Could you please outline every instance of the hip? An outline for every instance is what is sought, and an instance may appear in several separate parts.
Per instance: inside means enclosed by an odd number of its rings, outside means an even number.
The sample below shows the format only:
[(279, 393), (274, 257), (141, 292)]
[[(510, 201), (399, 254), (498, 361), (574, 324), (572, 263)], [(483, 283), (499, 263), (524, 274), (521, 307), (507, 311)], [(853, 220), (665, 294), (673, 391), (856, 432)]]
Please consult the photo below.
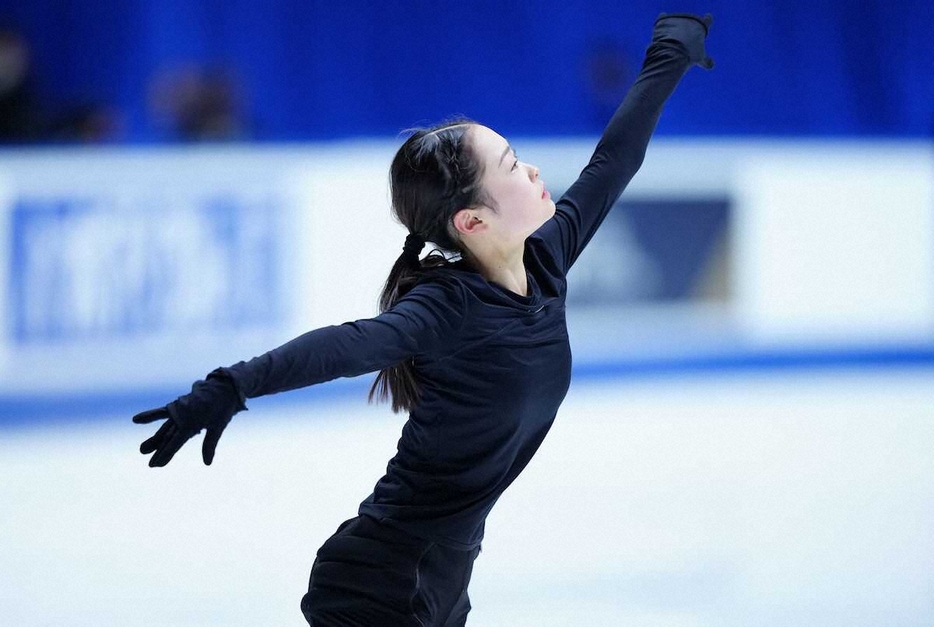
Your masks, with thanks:
[(342, 523), (337, 530), (319, 549), (311, 572), (308, 592), (302, 600), (302, 610), (312, 627), (380, 625), (406, 627), (444, 627), (462, 625), (470, 606), (467, 590), (474, 562), (481, 547), (465, 550), (447, 547), (433, 541), (417, 537), (365, 515), (359, 515)]

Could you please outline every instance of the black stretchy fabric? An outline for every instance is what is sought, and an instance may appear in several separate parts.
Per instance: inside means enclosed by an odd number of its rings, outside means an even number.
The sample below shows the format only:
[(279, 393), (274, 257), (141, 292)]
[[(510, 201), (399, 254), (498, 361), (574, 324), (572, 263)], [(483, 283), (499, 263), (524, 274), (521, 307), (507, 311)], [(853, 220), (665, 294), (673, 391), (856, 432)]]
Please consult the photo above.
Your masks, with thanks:
[(589, 163), (556, 205), (556, 214), (526, 240), (524, 260), (528, 276), (529, 296), (515, 294), (458, 265), (430, 272), (391, 309), (378, 316), (314, 330), (266, 354), (226, 369), (244, 397), (248, 398), (370, 372), (413, 358), (422, 397), (403, 427), (396, 454), (358, 512), (408, 534), (453, 549), (468, 550), (478, 547), (484, 535), (485, 519), (499, 497), (527, 465), (549, 431), (569, 387), (572, 361), (565, 319), (566, 275), (640, 165), (664, 104), (686, 71), (694, 64), (709, 64), (704, 45), (709, 19), (675, 16), (658, 19), (640, 74), (606, 128)]
[(361, 515), (344, 522), (319, 550), (311, 571), (308, 593), (302, 598), (301, 609), (311, 627), (463, 627), (471, 607), (467, 591), (474, 561), (481, 548), (466, 550), (450, 549), (432, 541), (420, 539)]

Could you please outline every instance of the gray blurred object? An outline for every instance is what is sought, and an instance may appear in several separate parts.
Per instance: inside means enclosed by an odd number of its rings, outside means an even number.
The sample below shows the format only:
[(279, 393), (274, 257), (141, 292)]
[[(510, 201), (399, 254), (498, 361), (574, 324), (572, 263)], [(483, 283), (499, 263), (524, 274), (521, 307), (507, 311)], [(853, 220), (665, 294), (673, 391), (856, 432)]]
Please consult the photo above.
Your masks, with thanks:
[(17, 31), (9, 27), (0, 27), (0, 143), (17, 143), (35, 140), (40, 135), (40, 121), (38, 116), (31, 78), (32, 63), (30, 47), (24, 37)]
[(591, 42), (585, 57), (583, 71), (586, 84), (586, 94), (591, 105), (591, 125), (596, 129), (602, 129), (610, 119), (624, 97), (633, 79), (633, 62), (622, 45), (616, 39), (605, 38)]
[(48, 132), (48, 138), (54, 141), (62, 142), (90, 144), (114, 142), (124, 138), (125, 130), (125, 125), (120, 112), (112, 107), (90, 102), (70, 105), (65, 111), (61, 113), (49, 127)]
[(239, 83), (232, 71), (226, 68), (202, 66), (195, 64), (174, 67), (157, 73), (150, 85), (150, 109), (155, 125), (168, 133), (175, 140), (187, 142), (237, 140), (247, 138), (247, 125), (244, 118)]

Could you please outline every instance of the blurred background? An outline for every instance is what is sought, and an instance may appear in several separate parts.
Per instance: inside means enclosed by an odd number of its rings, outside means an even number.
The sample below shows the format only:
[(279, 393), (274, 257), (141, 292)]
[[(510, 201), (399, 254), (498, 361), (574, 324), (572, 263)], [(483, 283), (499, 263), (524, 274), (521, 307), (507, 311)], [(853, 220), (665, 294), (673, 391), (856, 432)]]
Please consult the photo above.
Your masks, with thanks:
[(203, 467), (196, 439), (165, 469), (149, 469), (136, 447), (152, 430), (129, 423), (133, 413), (171, 401), (211, 369), (262, 353), (309, 329), (374, 316), (381, 286), (406, 236), (388, 214), (388, 168), (404, 129), (462, 113), (506, 135), (522, 159), (537, 165), (555, 198), (574, 181), (638, 70), (658, 12), (711, 12), (715, 19), (707, 45), (715, 70), (691, 69), (666, 107), (643, 167), (569, 275), (568, 322), (574, 356), (573, 386), (540, 453), (494, 508), (471, 585), (471, 626), (934, 625), (934, 49), (931, 42), (934, 5), (923, 1), (628, 2), (320, 2), (0, 0), (0, 623), (12, 625), (302, 625), (298, 604), (317, 548), (370, 492), (392, 455), (405, 417), (365, 401), (372, 374), (253, 401), (228, 429), (211, 469)]

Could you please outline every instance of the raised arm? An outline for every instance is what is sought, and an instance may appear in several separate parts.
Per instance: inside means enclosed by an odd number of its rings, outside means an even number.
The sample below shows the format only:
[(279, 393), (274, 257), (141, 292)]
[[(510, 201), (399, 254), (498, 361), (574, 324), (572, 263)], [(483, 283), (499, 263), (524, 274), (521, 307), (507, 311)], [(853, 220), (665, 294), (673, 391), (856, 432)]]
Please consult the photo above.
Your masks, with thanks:
[(556, 203), (556, 214), (537, 233), (553, 248), (566, 274), (586, 246), (609, 211), (642, 164), (647, 146), (665, 103), (689, 68), (696, 63), (708, 69), (714, 64), (706, 54), (704, 43), (712, 18), (679, 14), (673, 15), (662, 14), (655, 22), (651, 43), (647, 50), (640, 74), (606, 127), (591, 159), (576, 181)]
[(303, 387), (341, 377), (349, 377), (382, 369), (419, 354), (430, 354), (444, 351), (458, 331), (464, 316), (465, 302), (458, 287), (426, 282), (416, 286), (389, 310), (376, 317), (317, 329), (304, 334), (271, 351), (247, 361), (214, 370), (205, 379), (194, 384), (191, 392), (162, 407), (137, 414), (132, 421), (139, 423), (148, 423), (161, 419), (167, 420), (155, 434), (140, 446), (142, 454), (155, 453), (150, 460), (149, 466), (165, 466), (186, 441), (202, 430), (206, 429), (202, 452), (205, 464), (211, 464), (217, 442), (233, 415), (246, 408), (246, 399)]

